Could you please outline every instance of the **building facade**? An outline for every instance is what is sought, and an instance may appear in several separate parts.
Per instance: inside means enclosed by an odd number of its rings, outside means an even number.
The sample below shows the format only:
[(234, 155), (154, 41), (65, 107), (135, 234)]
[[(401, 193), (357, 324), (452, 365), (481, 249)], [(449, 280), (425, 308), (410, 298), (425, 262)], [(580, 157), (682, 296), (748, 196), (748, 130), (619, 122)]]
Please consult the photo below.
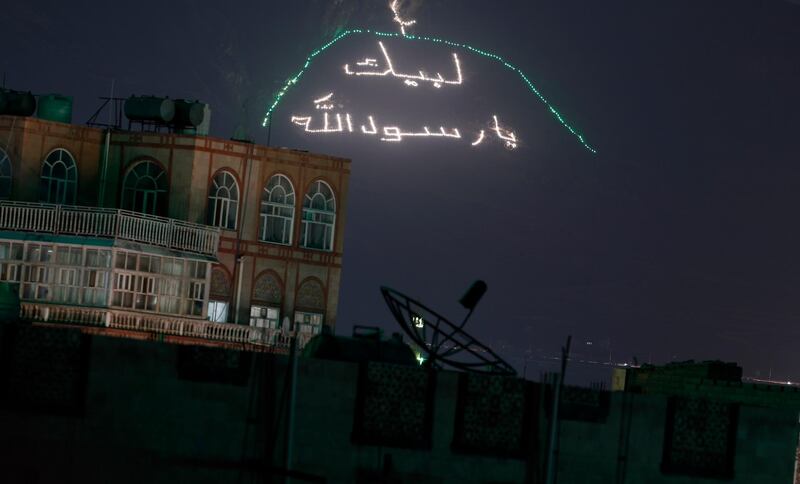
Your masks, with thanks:
[(18, 282), (23, 317), (38, 321), (83, 322), (99, 329), (140, 332), (234, 343), (275, 344), (296, 333), (305, 339), (336, 323), (350, 160), (203, 136), (152, 132), (112, 131), (21, 116), (0, 116), (0, 280)]

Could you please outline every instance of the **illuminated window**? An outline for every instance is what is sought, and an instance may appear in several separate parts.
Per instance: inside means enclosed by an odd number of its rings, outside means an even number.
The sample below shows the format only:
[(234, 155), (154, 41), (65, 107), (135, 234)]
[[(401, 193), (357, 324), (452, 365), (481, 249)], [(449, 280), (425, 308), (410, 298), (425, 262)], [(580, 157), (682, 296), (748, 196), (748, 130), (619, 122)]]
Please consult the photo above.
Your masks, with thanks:
[(122, 208), (142, 213), (154, 215), (166, 215), (167, 176), (163, 169), (156, 163), (149, 161), (144, 161), (136, 164), (129, 169), (124, 180), (122, 198)]
[(295, 330), (300, 333), (319, 334), (321, 331), (323, 320), (323, 315), (319, 313), (306, 312), (302, 311), (296, 311), (294, 321)]
[(290, 245), (292, 237), (295, 197), (294, 189), (288, 178), (282, 175), (273, 175), (262, 191), (260, 215), (261, 222), (260, 235), (261, 240), (268, 242)]
[(233, 175), (227, 171), (222, 171), (213, 178), (209, 196), (208, 213), (208, 224), (235, 231), (236, 225), (239, 195), (239, 190), (238, 185)]
[(220, 301), (209, 301), (208, 306), (208, 319), (213, 322), (224, 323), (227, 321), (228, 309), (228, 303)]
[(250, 311), (250, 326), (262, 328), (277, 329), (280, 327), (280, 312), (279, 308), (266, 306), (252, 305)]
[(329, 185), (322, 180), (315, 181), (304, 198), (302, 215), (301, 246), (307, 248), (329, 251), (333, 250), (333, 240), (336, 212), (336, 204), (333, 192)]
[(11, 161), (6, 152), (0, 148), (0, 199), (7, 199), (10, 197), (12, 180), (12, 170)]
[(60, 204), (74, 204), (76, 195), (77, 173), (77, 169), (75, 161), (71, 154), (67, 151), (59, 148), (51, 152), (45, 159), (42, 166), (42, 171), (40, 181), (40, 201), (49, 203)]

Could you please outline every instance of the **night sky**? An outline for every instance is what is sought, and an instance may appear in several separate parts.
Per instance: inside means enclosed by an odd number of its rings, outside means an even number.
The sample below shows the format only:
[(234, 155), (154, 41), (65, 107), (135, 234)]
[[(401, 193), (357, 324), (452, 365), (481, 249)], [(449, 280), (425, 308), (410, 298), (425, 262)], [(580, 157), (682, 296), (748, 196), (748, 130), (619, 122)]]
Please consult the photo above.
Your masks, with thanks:
[[(727, 360), (740, 362), (748, 376), (800, 379), (800, 359), (795, 352), (800, 330), (800, 237), (796, 214), (800, 205), (800, 1), (527, 1), (426, 0), (406, 3), (407, 13), (418, 21), (412, 32), (464, 42), (500, 55), (520, 68), (599, 152), (592, 155), (567, 132), (514, 73), (485, 58), (459, 51), (465, 82), (460, 86), (408, 88), (395, 79), (345, 77), (341, 65), (379, 54), (375, 36), (350, 36), (323, 53), (277, 108), (270, 144), (352, 158), (338, 333), (349, 334), (353, 324), (382, 326), (388, 332), (398, 330), (377, 289), (384, 284), (406, 292), (459, 321), (465, 312), (456, 301), (475, 278), (484, 279), (490, 288), (467, 327), (519, 368), (524, 355), (555, 354), (569, 333), (580, 351), (588, 340), (610, 351), (615, 361)], [(384, 0), (218, 2), (73, 2), (5, 0), (0, 41), (0, 64), (10, 88), (71, 95), (75, 97), (74, 123), (85, 122), (115, 81), (115, 95), (150, 94), (199, 99), (212, 105), (212, 134), (225, 139), (242, 132), (264, 145), (268, 137), (260, 122), (273, 95), (303, 64), (307, 55), (345, 27), (397, 31)], [(367, 114), (408, 127), (459, 127), (466, 137), (488, 128), (493, 113), (521, 139), (518, 150), (506, 150), (497, 140), (474, 148), (444, 139), (411, 139), (395, 145), (361, 135), (307, 135), (289, 122), (292, 114), (315, 114), (311, 101), (328, 93), (361, 124)], [(387, 38), (384, 42), (401, 65), (450, 75), (454, 48)]]

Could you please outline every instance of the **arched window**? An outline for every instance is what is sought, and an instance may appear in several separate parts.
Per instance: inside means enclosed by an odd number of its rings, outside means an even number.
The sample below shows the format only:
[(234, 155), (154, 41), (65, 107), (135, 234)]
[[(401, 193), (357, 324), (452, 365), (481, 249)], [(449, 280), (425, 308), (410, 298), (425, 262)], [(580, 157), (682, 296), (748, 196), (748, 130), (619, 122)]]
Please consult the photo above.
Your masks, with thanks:
[(321, 283), (317, 280), (313, 278), (307, 278), (298, 288), (295, 300), (294, 329), (299, 332), (306, 333), (319, 334), (321, 330), (324, 320), (325, 306), (325, 298), (324, 289)]
[(226, 271), (219, 267), (213, 267), (211, 273), (208, 309), (208, 318), (213, 322), (218, 322), (222, 323), (227, 322), (229, 309), (229, 303), (231, 295), (231, 284), (230, 279)]
[(302, 282), (297, 291), (295, 302), (295, 306), (300, 309), (315, 311), (324, 311), (325, 305), (325, 298), (323, 285), (316, 278), (308, 278)]
[(256, 280), (252, 292), (252, 301), (269, 305), (280, 306), (282, 299), (282, 283), (279, 277), (270, 271), (261, 274)]
[(229, 172), (225, 171), (221, 171), (214, 176), (210, 190), (209, 196), (208, 213), (208, 221), (209, 225), (217, 226), (223, 228), (232, 230), (236, 230), (236, 225), (239, 195), (239, 189), (235, 177)]
[(260, 237), (262, 241), (290, 245), (292, 241), (292, 236), (294, 213), (295, 195), (293, 187), (289, 179), (282, 175), (273, 175), (263, 189), (260, 212)]
[(270, 271), (266, 271), (256, 279), (252, 292), (250, 315), (250, 326), (274, 329), (280, 329), (280, 313), (282, 297), (282, 284), (279, 277)]
[(0, 148), (0, 199), (7, 199), (10, 197), (12, 180), (12, 171), (11, 160), (5, 151)]
[(336, 212), (336, 204), (333, 192), (329, 185), (323, 181), (319, 180), (314, 182), (304, 197), (302, 216), (301, 247), (329, 251), (333, 250), (333, 240)]
[(42, 166), (42, 171), (40, 181), (40, 201), (57, 204), (75, 204), (77, 176), (77, 169), (75, 161), (71, 154), (67, 151), (59, 148), (52, 151), (45, 159)]
[(166, 215), (167, 178), (166, 174), (159, 164), (151, 161), (142, 161), (132, 166), (126, 175), (123, 183), (122, 208), (142, 213), (154, 215)]

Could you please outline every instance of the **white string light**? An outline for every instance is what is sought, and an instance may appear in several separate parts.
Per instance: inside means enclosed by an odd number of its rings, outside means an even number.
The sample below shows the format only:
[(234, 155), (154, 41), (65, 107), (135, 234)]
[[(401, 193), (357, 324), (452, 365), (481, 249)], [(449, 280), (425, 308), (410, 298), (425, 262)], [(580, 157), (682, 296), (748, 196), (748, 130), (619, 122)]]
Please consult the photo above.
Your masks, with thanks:
[[(428, 82), (438, 89), (445, 85), (462, 85), (463, 79), (459, 58), (456, 53), (452, 54), (456, 75), (455, 80), (447, 80), (438, 72), (433, 76), (429, 76), (420, 68), (416, 74), (397, 73), (391, 58), (382, 41), (377, 42), (386, 67), (382, 68), (377, 58), (366, 57), (362, 60), (355, 63), (356, 69), (351, 69), (349, 64), (344, 64), (344, 71), (346, 75), (381, 77), (390, 76), (402, 80), (406, 86), (417, 87), (422, 83)], [(373, 115), (366, 116), (370, 127), (361, 124), (361, 133), (367, 135), (377, 135), (381, 132), (380, 141), (400, 144), (404, 138), (438, 138), (459, 140), (463, 137), (457, 127), (448, 131), (444, 126), (440, 126), (438, 131), (431, 131), (428, 126), (423, 126), (422, 131), (404, 131), (398, 126), (384, 126), (379, 130)], [(292, 116), (291, 122), (302, 127), (306, 133), (344, 133), (345, 129), (342, 120), (342, 113), (336, 113), (336, 126), (331, 128), (331, 120), (328, 112), (336, 107), (332, 97), (335, 93), (331, 92), (313, 101), (316, 109), (323, 110), (323, 128), (312, 128), (313, 116)], [(505, 146), (510, 149), (516, 149), (518, 141), (514, 132), (501, 128), (497, 116), (493, 115), (494, 126), (490, 129), (495, 132), (498, 138), (505, 142)], [(400, 26), (402, 35), (406, 36), (405, 27), (413, 25), (416, 20), (403, 20), (399, 15), (398, 0), (393, 0), (390, 5), (395, 20)], [(344, 116), (348, 134), (354, 132), (351, 113), (347, 112)], [(486, 137), (486, 131), (481, 129), (476, 140), (471, 143), (472, 147), (480, 145)]]
[[(291, 116), (291, 122), (304, 128), (305, 132), (314, 134), (325, 133), (354, 133), (353, 118), (349, 112), (332, 114), (328, 112), (328, 106), (333, 107), (333, 92), (323, 97), (313, 101), (318, 109), (324, 109), (321, 128), (312, 128), (313, 116)], [(461, 140), (462, 136), (458, 128), (447, 129), (443, 126), (439, 127), (438, 131), (433, 131), (427, 126), (423, 126), (422, 131), (405, 131), (398, 126), (390, 125), (379, 129), (373, 115), (368, 115), (367, 119), (369, 127), (364, 124), (360, 125), (361, 133), (367, 135), (377, 135), (381, 133), (379, 140), (384, 142), (397, 143), (401, 142), (406, 138), (437, 138)], [(501, 141), (505, 142), (505, 146), (510, 149), (517, 148), (518, 140), (514, 132), (501, 127), (497, 115), (492, 115), (493, 125), (491, 129)], [(480, 145), (486, 137), (486, 130), (480, 130), (475, 141), (470, 144), (474, 147)], [(337, 121), (331, 127), (333, 115)]]
[(493, 129), (497, 134), (500, 139), (506, 141), (506, 146), (510, 149), (515, 149), (517, 146), (517, 141), (515, 133), (507, 130), (508, 135), (503, 135), (499, 126), (498, 118), (495, 114), (493, 117), (494, 125)]
[(399, 16), (398, 0), (393, 0), (390, 5), (390, 9), (394, 15), (393, 21), (399, 24), (401, 33), (404, 37), (406, 34), (405, 28), (415, 24), (417, 20), (404, 20)]
[(456, 74), (455, 80), (448, 80), (443, 77), (441, 73), (437, 73), (435, 77), (430, 77), (421, 69), (415, 74), (410, 74), (398, 73), (395, 69), (390, 56), (386, 48), (382, 42), (378, 41), (379, 48), (384, 58), (387, 67), (381, 70), (376, 59), (372, 58), (366, 58), (362, 61), (356, 62), (356, 66), (363, 67), (377, 68), (377, 70), (364, 70), (354, 71), (350, 68), (350, 64), (345, 64), (343, 68), (346, 75), (365, 76), (375, 76), (380, 77), (391, 76), (403, 80), (406, 85), (415, 87), (419, 85), (419, 82), (430, 82), (436, 89), (440, 88), (444, 85), (460, 85), (464, 82), (459, 59), (456, 53), (452, 53)]
[(376, 128), (374, 120), (372, 116), (368, 116), (368, 119), (370, 123), (371, 129), (369, 132), (363, 124), (361, 127), (363, 133), (365, 134), (372, 135), (377, 134), (377, 128)]
[(434, 44), (443, 44), (453, 47), (463, 49), (477, 55), (493, 60), (518, 75), (525, 84), (531, 93), (543, 103), (549, 111), (565, 129), (575, 136), (582, 146), (595, 155), (598, 151), (590, 145), (582, 134), (573, 127), (555, 107), (538, 89), (530, 79), (525, 75), (523, 71), (498, 55), (475, 47), (469, 44), (457, 42), (442, 38), (410, 35), (405, 36), (397, 33), (375, 31), (368, 29), (350, 29), (344, 31), (331, 40), (311, 52), (300, 69), (288, 79), (282, 88), (276, 93), (265, 114), (262, 125), (266, 127), (270, 122), (276, 110), (290, 89), (298, 83), (303, 75), (308, 71), (314, 59), (343, 39), (353, 35), (367, 34), (383, 38), (401, 38), (409, 41), (426, 42)]

